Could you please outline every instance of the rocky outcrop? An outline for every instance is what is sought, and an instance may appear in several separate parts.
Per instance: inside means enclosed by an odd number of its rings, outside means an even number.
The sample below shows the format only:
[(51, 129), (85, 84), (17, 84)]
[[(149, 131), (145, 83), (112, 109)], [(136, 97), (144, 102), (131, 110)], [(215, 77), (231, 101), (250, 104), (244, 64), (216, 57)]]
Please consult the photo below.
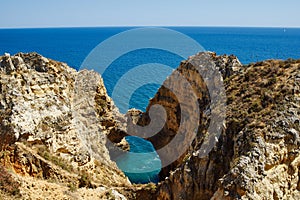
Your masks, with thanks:
[(300, 145), (299, 135), (300, 109), (299, 94), (300, 61), (288, 60), (290, 61), (266, 61), (250, 65), (240, 75), (232, 77), (227, 83), (228, 108), (227, 121), (226, 137), (232, 140), (233, 144), (232, 148), (233, 152), (230, 163), (230, 167), (226, 174), (218, 181), (218, 191), (214, 193), (213, 199), (239, 198), (250, 199), (299, 199), (300, 195), (300, 178), (299, 174), (300, 164), (299, 162), (300, 154), (299, 144)]
[(124, 175), (110, 159), (107, 147), (107, 137), (112, 133), (124, 131), (125, 118), (120, 114), (107, 93), (100, 75), (91, 71), (83, 71), (77, 72), (65, 64), (45, 58), (35, 53), (28, 54), (18, 54), (14, 56), (7, 55), (0, 57), (0, 133), (1, 163), (21, 176), (20, 181), (24, 175), (49, 180), (55, 180), (59, 183), (76, 188), (85, 186), (93, 188), (100, 187), (105, 188), (126, 186), (130, 184)]
[[(222, 132), (211, 152), (205, 157), (199, 156), (198, 145), (203, 135), (199, 134), (184, 159), (178, 161), (169, 174), (163, 174), (166, 178), (159, 185), (154, 199), (277, 199), (300, 199), (300, 193), (300, 166), (299, 131), (300, 113), (299, 94), (300, 61), (281, 61), (271, 60), (250, 65), (241, 69), (235, 74), (228, 76), (226, 72), (222, 75), (227, 77), (225, 82), (227, 99), (227, 108), (226, 121)], [(162, 87), (150, 104), (159, 103), (165, 104), (171, 113), (176, 104), (158, 99), (173, 99)], [(185, 62), (180, 65), (179, 70), (183, 68), (191, 74), (194, 70)], [(167, 129), (163, 129), (161, 133), (166, 136), (171, 132)], [(217, 61), (215, 66), (221, 66)], [(223, 72), (222, 68), (218, 68)]]
[[(150, 116), (150, 110), (153, 105), (160, 105), (165, 109), (166, 115), (166, 122), (161, 130), (153, 136), (148, 138), (157, 150), (163, 162), (169, 162), (170, 156), (178, 159), (170, 165), (163, 163), (166, 167), (162, 169), (161, 174), (162, 179), (169, 176), (169, 172), (176, 169), (180, 163), (195, 151), (200, 149), (196, 149), (204, 142), (209, 122), (209, 116), (211, 111), (210, 102), (212, 97), (212, 91), (218, 96), (222, 96), (219, 85), (226, 79), (241, 70), (242, 66), (238, 59), (234, 56), (217, 56), (215, 53), (207, 52), (191, 56), (187, 61), (183, 61), (180, 65), (164, 83), (153, 99), (151, 99), (146, 111), (139, 120), (138, 124), (142, 126), (148, 125), (150, 121), (156, 118), (163, 116), (158, 112), (158, 116)], [(179, 135), (185, 135), (174, 145), (167, 145)], [(219, 122), (222, 127), (223, 122), (221, 119)], [(185, 138), (191, 136), (191, 140)], [(223, 104), (225, 104), (225, 99), (223, 99)], [(180, 130), (183, 126), (185, 130)], [(194, 138), (194, 134), (198, 136)], [(160, 151), (163, 147), (164, 151)], [(210, 84), (208, 89), (207, 84)], [(184, 152), (181, 151), (185, 148)], [(179, 155), (181, 157), (175, 157)]]
[[(273, 60), (242, 66), (235, 56), (218, 56), (214, 53), (206, 52), (192, 56), (181, 64), (165, 82), (151, 101), (145, 113), (133, 109), (128, 112), (127, 117), (120, 114), (111, 99), (107, 94), (101, 76), (94, 72), (85, 70), (77, 72), (66, 65), (43, 57), (35, 53), (0, 56), (0, 163), (11, 172), (19, 188), (19, 199), (40, 199), (46, 196), (50, 199), (232, 199), (300, 199), (300, 82), (300, 61), (294, 60), (281, 61)], [(160, 184), (132, 185), (111, 159), (122, 153), (116, 146), (126, 150), (130, 148), (123, 138), (129, 134), (139, 134), (152, 142), (161, 158), (164, 167), (160, 173)], [(1, 184), (9, 179), (0, 175)], [(226, 113), (222, 105), (223, 99), (226, 104)], [(217, 98), (224, 93), (227, 99)], [(224, 81), (224, 90), (220, 89), (222, 81)], [(216, 124), (211, 130), (211, 122)], [(175, 139), (176, 145), (170, 145)], [(216, 117), (220, 120), (214, 121)]]

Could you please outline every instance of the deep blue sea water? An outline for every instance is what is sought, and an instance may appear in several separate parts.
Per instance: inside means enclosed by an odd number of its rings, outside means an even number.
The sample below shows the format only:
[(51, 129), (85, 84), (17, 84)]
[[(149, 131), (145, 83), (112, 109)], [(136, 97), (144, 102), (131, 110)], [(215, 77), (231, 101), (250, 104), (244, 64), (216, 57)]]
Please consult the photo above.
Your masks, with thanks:
[[(237, 56), (243, 64), (269, 59), (275, 59), (300, 58), (300, 29), (292, 28), (247, 28), (213, 27), (167, 27), (183, 33), (193, 38), (207, 50), (217, 52), (217, 54), (233, 54)], [(37, 52), (47, 57), (64, 62), (76, 69), (80, 67), (82, 62), (93, 48), (106, 39), (118, 33), (131, 29), (136, 27), (102, 27), (100, 28), (61, 28), (27, 29), (0, 29), (0, 54), (8, 53), (13, 54), (20, 52)], [(103, 76), (109, 95), (111, 95), (114, 87), (118, 79), (127, 71), (133, 67), (141, 64), (155, 61), (176, 68), (183, 59), (170, 53), (157, 50), (147, 50), (140, 50), (124, 56), (114, 62)], [(149, 84), (138, 89), (134, 94), (130, 100), (130, 107), (134, 107), (143, 110), (148, 104), (148, 99), (152, 97), (159, 86), (158, 84)], [(124, 112), (125, 108), (120, 110)]]
[[(243, 64), (269, 59), (285, 59), (289, 58), (300, 59), (300, 29), (290, 28), (240, 28), (218, 27), (167, 27), (180, 32), (192, 38), (202, 45), (206, 50), (215, 52), (218, 54), (233, 54), (237, 56)], [(64, 62), (75, 69), (79, 69), (82, 63), (91, 50), (104, 40), (118, 33), (134, 28), (135, 27), (110, 27), (108, 28), (58, 28), (36, 29), (0, 29), (0, 54), (8, 53), (13, 54), (20, 52), (37, 52), (48, 58)], [(127, 72), (134, 67), (142, 64), (155, 62), (167, 65), (175, 69), (179, 64), (181, 60), (186, 59), (166, 51), (151, 49), (141, 49), (124, 55), (114, 61), (104, 73), (103, 78), (109, 95), (111, 96), (114, 88), (120, 78)], [(137, 159), (136, 155), (127, 154), (125, 157), (119, 159), (118, 165), (129, 177), (133, 182), (142, 183), (150, 181), (157, 182), (157, 167), (160, 166), (160, 161), (156, 159), (157, 155), (154, 151), (153, 154), (148, 154), (142, 159)], [(160, 84), (146, 84), (135, 91), (130, 100), (130, 108), (133, 107), (144, 110), (148, 104), (149, 99), (154, 96)], [(138, 138), (131, 137), (127, 138), (132, 147), (142, 147), (140, 148), (132, 148), (133, 153), (147, 153), (152, 152), (153, 148), (148, 142), (144, 142)], [(144, 169), (149, 171), (149, 166), (153, 168), (153, 173), (131, 173), (131, 169)], [(126, 112), (127, 109), (117, 104), (122, 112)], [(126, 92), (126, 85), (124, 85), (124, 92)]]

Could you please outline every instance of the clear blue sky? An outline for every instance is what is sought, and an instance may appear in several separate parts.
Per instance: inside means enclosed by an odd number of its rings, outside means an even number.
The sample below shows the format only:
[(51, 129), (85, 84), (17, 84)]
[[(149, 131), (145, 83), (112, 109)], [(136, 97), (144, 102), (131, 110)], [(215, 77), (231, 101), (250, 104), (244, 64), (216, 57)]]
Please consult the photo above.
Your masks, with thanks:
[(190, 26), (249, 26), (296, 27), (300, 27), (300, 0), (201, 0), (4, 0), (1, 1), (0, 22), (0, 27), (67, 27), (90, 26)]

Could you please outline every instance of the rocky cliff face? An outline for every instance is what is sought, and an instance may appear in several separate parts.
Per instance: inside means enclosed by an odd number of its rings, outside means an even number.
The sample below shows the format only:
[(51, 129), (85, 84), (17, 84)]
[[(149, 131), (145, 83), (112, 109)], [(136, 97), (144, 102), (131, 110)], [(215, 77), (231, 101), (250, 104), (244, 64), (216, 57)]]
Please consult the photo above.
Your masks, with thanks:
[[(53, 186), (53, 195), (58, 191), (63, 194), (59, 185), (64, 186), (66, 191), (70, 188), (87, 187), (100, 189), (104, 195), (112, 187), (122, 187), (130, 184), (127, 179), (111, 160), (106, 146), (107, 142), (106, 137), (112, 132), (122, 132), (123, 128), (122, 123), (123, 116), (119, 114), (112, 101), (107, 95), (102, 79), (99, 74), (91, 71), (85, 71), (77, 72), (63, 63), (53, 61), (34, 53), (29, 54), (18, 54), (14, 56), (7, 55), (0, 57), (0, 146), (2, 153), (0, 158), (3, 165), (18, 174), (22, 185), (26, 185), (28, 176), (46, 180), (53, 180), (58, 183), (58, 187)], [(46, 193), (39, 194), (32, 191), (37, 187), (32, 186), (32, 190), (28, 192), (30, 188), (22, 187), (20, 192), (31, 199), (40, 198)], [(112, 196), (118, 197), (118, 191), (113, 189)]]
[[(227, 73), (220, 69), (225, 80), (227, 103), (226, 121), (221, 134), (211, 152), (205, 157), (199, 156), (198, 149), (206, 130), (205, 125), (210, 117), (209, 115), (202, 117), (206, 122), (200, 124), (200, 131), (184, 159), (179, 159), (165, 170), (162, 175), (166, 178), (159, 185), (154, 199), (273, 199), (300, 199), (300, 193), (300, 170), (299, 128), (300, 116), (299, 93), (300, 61), (275, 61), (271, 60), (250, 65), (240, 69), (235, 74)], [(161, 88), (155, 98), (151, 100), (150, 104), (158, 103), (166, 107), (167, 112), (171, 116), (178, 117), (174, 109), (178, 104), (165, 88)], [(190, 64), (184, 61), (178, 69), (189, 76), (192, 81), (196, 82), (195, 86), (203, 89), (199, 96), (203, 101), (203, 107), (199, 109), (205, 112), (205, 105), (209, 105), (205, 87), (201, 87), (202, 81), (198, 78)], [(169, 136), (174, 134), (170, 128), (164, 128), (160, 133), (160, 141), (152, 140), (155, 146), (168, 143)], [(226, 65), (226, 57), (216, 57), (212, 54), (212, 58), (218, 67)], [(178, 127), (178, 124), (172, 122), (170, 117), (165, 125)], [(229, 66), (233, 67), (237, 61), (231, 59)], [(189, 63), (194, 63), (191, 59)], [(196, 56), (201, 57), (201, 54)]]
[[(226, 139), (232, 141), (231, 149), (233, 153), (230, 161), (229, 170), (218, 181), (218, 191), (214, 194), (213, 199), (239, 198), (258, 199), (299, 199), (300, 195), (299, 186), (300, 186), (299, 173), (300, 165), (299, 161), (300, 155), (299, 141), (300, 103), (299, 94), (300, 61), (288, 60), (290, 61), (266, 61), (250, 65), (240, 74), (231, 78), (226, 83), (227, 87), (228, 105)], [(226, 146), (223, 142), (222, 147)]]
[[(218, 56), (214, 53), (199, 53), (198, 55), (190, 57), (187, 61), (183, 61), (180, 65), (166, 81), (158, 91), (154, 98), (150, 100), (146, 113), (144, 113), (138, 123), (139, 125), (144, 126), (150, 123), (149, 110), (154, 105), (160, 105), (166, 110), (166, 122), (161, 131), (152, 137), (148, 138), (153, 144), (158, 151), (165, 167), (161, 172), (161, 178), (168, 177), (170, 171), (174, 170), (180, 163), (200, 147), (204, 141), (208, 127), (209, 121), (209, 116), (211, 111), (210, 102), (213, 95), (208, 92), (217, 92), (220, 97), (221, 90), (218, 84), (222, 84), (222, 80), (238, 72), (242, 66), (238, 59), (234, 56)], [(169, 157), (175, 157), (181, 155), (177, 160), (170, 165), (166, 166), (165, 161), (169, 161)], [(184, 135), (176, 145), (167, 145), (179, 135)], [(195, 137), (191, 134), (197, 134), (197, 137), (191, 141), (185, 137)], [(223, 123), (223, 120), (219, 121), (221, 128)], [(184, 147), (186, 152), (181, 152)], [(194, 100), (197, 103), (189, 103)], [(160, 151), (161, 147), (166, 150)], [(204, 78), (209, 79), (209, 81), (205, 81)], [(210, 84), (208, 89), (206, 83)], [(197, 110), (196, 117), (194, 111)], [(212, 80), (215, 78), (221, 80)], [(160, 116), (151, 116), (154, 118)], [(197, 131), (193, 133), (196, 127)], [(194, 121), (197, 123), (189, 123)], [(206, 69), (211, 68), (210, 71)], [(185, 130), (179, 130), (183, 128)]]
[[(162, 86), (151, 101), (145, 113), (132, 109), (127, 116), (133, 116), (133, 120), (128, 119), (119, 113), (112, 100), (107, 94), (102, 79), (97, 73), (90, 71), (77, 72), (65, 64), (48, 59), (34, 53), (29, 54), (5, 55), (0, 58), (0, 162), (8, 171), (1, 168), (0, 183), (0, 196), (7, 198), (35, 199), (47, 197), (51, 199), (225, 199), (300, 199), (300, 92), (300, 61), (293, 60), (283, 61), (270, 60), (243, 67), (235, 56), (218, 56), (213, 53), (200, 53), (181, 63), (179, 68), (165, 81), (172, 89)], [(165, 108), (166, 122), (157, 134), (148, 138), (153, 143), (163, 161), (173, 157), (184, 147), (188, 146), (180, 157), (162, 169), (161, 182), (157, 185), (132, 185), (111, 159), (110, 154), (121, 153), (116, 151), (113, 143), (128, 149), (122, 138), (135, 129), (130, 126), (135, 123), (144, 126), (153, 125), (151, 107), (158, 104)], [(202, 72), (212, 76), (220, 72), (224, 83), (226, 107), (225, 120), (215, 126), (222, 132), (218, 137), (210, 132), (209, 125), (215, 112), (222, 108), (212, 109), (214, 96), (221, 93), (218, 80), (211, 79), (209, 86)], [(197, 122), (197, 132), (189, 122), (184, 130), (192, 139), (191, 143), (167, 146), (180, 132), (180, 124), (193, 121)], [(208, 154), (203, 154), (201, 147), (211, 143), (215, 145)], [(7, 183), (18, 186), (17, 196), (11, 197), (6, 194), (15, 194), (16, 190), (6, 187)], [(215, 69), (213, 73), (205, 72), (206, 64)], [(186, 103), (195, 97), (198, 106)], [(175, 83), (169, 80), (182, 76), (187, 82), (180, 79)], [(9, 173), (13, 174), (13, 181), (9, 177)], [(186, 91), (188, 86), (192, 87), (190, 91)], [(199, 116), (193, 114), (196, 109)], [(164, 151), (159, 150), (166, 147)]]

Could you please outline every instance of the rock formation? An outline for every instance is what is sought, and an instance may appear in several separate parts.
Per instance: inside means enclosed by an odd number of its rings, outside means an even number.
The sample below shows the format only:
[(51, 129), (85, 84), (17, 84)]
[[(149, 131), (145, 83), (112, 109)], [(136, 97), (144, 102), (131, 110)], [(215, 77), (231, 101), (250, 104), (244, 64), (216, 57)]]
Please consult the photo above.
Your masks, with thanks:
[[(219, 97), (221, 92), (218, 84), (222, 84), (222, 80), (227, 78), (240, 70), (242, 66), (238, 59), (234, 56), (216, 56), (216, 53), (199, 53), (198, 55), (190, 57), (187, 61), (183, 61), (175, 71), (165, 82), (153, 99), (151, 99), (146, 111), (138, 121), (139, 125), (144, 126), (150, 123), (149, 110), (154, 105), (161, 105), (165, 109), (167, 120), (162, 129), (162, 130), (152, 137), (148, 138), (153, 144), (158, 151), (163, 162), (176, 155), (181, 155), (177, 160), (163, 169), (161, 174), (162, 178), (167, 177), (170, 171), (175, 169), (180, 162), (189, 154), (192, 154), (203, 142), (209, 123), (209, 113), (211, 112), (210, 101), (212, 97), (212, 91), (216, 92)], [(176, 146), (170, 144), (167, 150), (166, 147), (173, 139), (177, 135), (186, 135), (183, 137), (190, 137), (187, 136), (189, 132), (197, 135), (192, 145), (183, 143), (186, 141), (190, 141), (185, 138), (181, 138), (176, 144)], [(152, 118), (158, 118), (162, 115), (159, 112), (158, 116), (152, 116)], [(196, 121), (200, 120), (194, 124), (184, 122)], [(187, 152), (180, 152), (182, 148), (186, 148)], [(219, 77), (219, 82), (212, 79), (216, 77)], [(180, 132), (180, 126), (184, 126), (184, 130)], [(213, 80), (204, 82), (204, 78)], [(162, 148), (166, 148), (164, 152), (158, 150)], [(209, 89), (206, 85), (206, 82), (211, 85)], [(198, 128), (197, 132), (193, 133), (195, 128)], [(195, 117), (193, 113), (198, 109)], [(222, 127), (223, 121), (219, 121), (219, 122)], [(188, 103), (194, 101), (198, 104)], [(211, 70), (206, 71), (210, 66)], [(191, 148), (187, 148), (187, 146), (191, 146)], [(178, 78), (179, 75), (183, 78)], [(192, 96), (195, 96), (193, 101)]]
[[(198, 150), (205, 132), (205, 126), (208, 121), (198, 123), (203, 133), (198, 134), (194, 142), (184, 158), (179, 159), (165, 170), (162, 175), (165, 180), (160, 183), (153, 199), (277, 199), (300, 199), (300, 150), (299, 146), (300, 98), (299, 88), (300, 66), (300, 61), (289, 60), (285, 61), (272, 60), (249, 65), (245, 67), (237, 66), (234, 74), (224, 71), (224, 60), (229, 60), (211, 54), (212, 58), (223, 75), (226, 89), (227, 103), (226, 121), (222, 132), (211, 152), (205, 157), (199, 156)], [(177, 117), (175, 109), (179, 104), (173, 100), (173, 96), (163, 86), (150, 104), (157, 103), (163, 105), (171, 116)], [(155, 146), (167, 143), (170, 135), (174, 134), (169, 127), (179, 127), (170, 116), (164, 128), (159, 134), (160, 140), (151, 140)], [(205, 105), (209, 105), (209, 101), (204, 101), (206, 89), (201, 86), (202, 80), (193, 77), (191, 81), (197, 81), (194, 87), (202, 88), (202, 94), (198, 95), (203, 101), (201, 110), (205, 113)], [(183, 62), (178, 69), (192, 77), (195, 72), (189, 63), (193, 63), (193, 57), (187, 62)], [(230, 66), (238, 62), (231, 59)], [(207, 114), (203, 119), (211, 117)], [(195, 57), (201, 57), (201, 53)]]
[[(10, 55), (6, 54), (0, 58), (0, 198), (11, 199), (42, 199), (46, 196), (50, 199), (203, 199), (300, 199), (300, 69), (300, 60), (289, 60), (285, 61), (273, 60), (242, 66), (235, 56), (218, 56), (213, 53), (207, 52), (191, 56), (187, 61), (183, 61), (151, 100), (145, 113), (135, 110), (129, 111), (127, 117), (120, 114), (111, 99), (107, 94), (101, 77), (95, 72), (86, 70), (77, 72), (65, 64), (45, 58), (35, 53)], [(160, 184), (132, 185), (111, 159), (115, 154), (122, 153), (115, 147), (129, 148), (123, 138), (139, 124), (141, 130), (150, 125), (156, 128), (154, 118), (159, 121), (165, 117), (166, 121), (157, 134), (148, 137), (164, 162), (184, 149), (183, 154), (161, 170)], [(221, 135), (214, 135), (209, 125), (213, 117), (223, 108), (213, 105), (215, 95), (222, 94), (218, 80), (211, 79), (207, 85), (207, 78), (202, 73), (214, 77), (218, 74), (224, 82), (224, 93), (226, 93), (226, 111), (224, 117), (216, 126)], [(188, 123), (184, 130), (187, 139), (192, 139), (190, 144), (183, 142), (177, 146), (168, 146), (180, 133), (181, 123), (196, 122), (196, 128)], [(151, 108), (158, 104), (166, 109), (164, 115), (156, 116), (151, 113)], [(201, 146), (213, 144), (212, 149), (204, 155)], [(187, 103), (192, 98), (196, 99), (197, 105)], [(207, 65), (214, 69), (212, 73), (206, 70)], [(13, 185), (17, 188), (6, 187), (8, 183)], [(177, 83), (171, 81), (175, 76)], [(167, 146), (164, 152), (159, 150)], [(145, 131), (144, 136), (151, 134)], [(179, 76), (188, 81), (181, 80)]]
[[(130, 184), (124, 175), (110, 159), (109, 153), (106, 147), (106, 136), (113, 132), (122, 132), (124, 127), (122, 125), (122, 117), (114, 106), (112, 100), (108, 97), (101, 76), (95, 72), (89, 71), (77, 72), (65, 64), (45, 58), (35, 53), (29, 54), (18, 54), (14, 56), (7, 55), (0, 57), (0, 75), (0, 134), (1, 164), (10, 169), (17, 174), (22, 185), (27, 185), (27, 176), (47, 180), (54, 180), (66, 188), (74, 188), (83, 187), (98, 188), (104, 195), (108, 191), (114, 196), (119, 193), (111, 187), (122, 187)], [(42, 197), (45, 193), (40, 194), (32, 192), (28, 194), (26, 187), (21, 187), (20, 195), (33, 199)], [(63, 193), (60, 187), (53, 186), (52, 192), (54, 196), (58, 188)], [(34, 190), (37, 186), (28, 186)]]

